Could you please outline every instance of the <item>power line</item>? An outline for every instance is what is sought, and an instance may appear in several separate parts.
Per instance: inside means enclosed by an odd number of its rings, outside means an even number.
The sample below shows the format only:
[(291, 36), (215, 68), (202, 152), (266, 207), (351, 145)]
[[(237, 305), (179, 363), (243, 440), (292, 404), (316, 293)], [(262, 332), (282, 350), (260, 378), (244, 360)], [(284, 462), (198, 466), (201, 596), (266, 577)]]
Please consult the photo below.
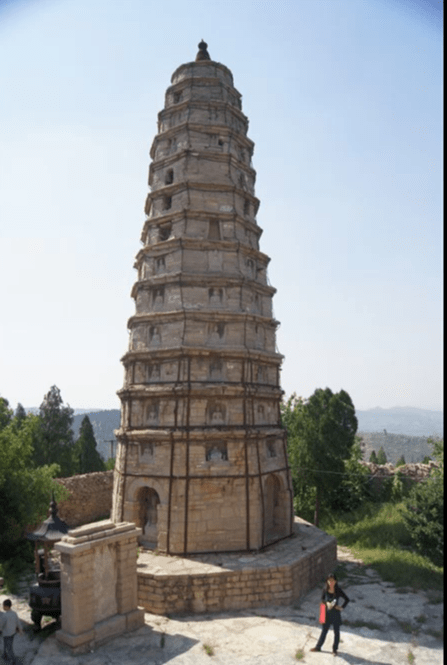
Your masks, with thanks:
[(340, 472), (336, 471), (330, 471), (315, 469), (311, 469), (304, 467), (294, 467), (293, 465), (292, 470), (307, 471), (319, 474), (329, 474), (345, 476), (353, 476), (364, 477), (368, 476), (375, 478), (392, 478), (394, 474), (385, 475), (381, 474), (373, 474), (373, 472), (369, 470), (367, 472), (363, 473)]

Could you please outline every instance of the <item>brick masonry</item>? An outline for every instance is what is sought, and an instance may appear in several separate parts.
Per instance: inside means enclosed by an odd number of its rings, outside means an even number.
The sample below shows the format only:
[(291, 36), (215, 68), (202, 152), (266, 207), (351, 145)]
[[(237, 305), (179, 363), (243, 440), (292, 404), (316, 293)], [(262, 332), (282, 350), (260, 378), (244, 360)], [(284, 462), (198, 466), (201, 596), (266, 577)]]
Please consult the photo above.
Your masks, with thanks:
[(251, 608), (269, 605), (287, 605), (294, 602), (323, 580), (336, 564), (336, 540), (300, 518), (295, 518), (293, 536), (270, 546), (264, 552), (197, 555), (187, 558), (158, 555), (145, 550), (138, 556), (138, 604), (147, 611), (156, 614), (213, 612)]

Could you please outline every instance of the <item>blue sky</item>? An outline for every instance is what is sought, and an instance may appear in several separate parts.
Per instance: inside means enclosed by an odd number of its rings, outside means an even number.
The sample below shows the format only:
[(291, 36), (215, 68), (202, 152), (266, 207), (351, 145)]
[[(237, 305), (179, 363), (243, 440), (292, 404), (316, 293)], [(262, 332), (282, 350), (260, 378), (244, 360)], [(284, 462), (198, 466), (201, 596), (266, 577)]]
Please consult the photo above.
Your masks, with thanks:
[(274, 300), (275, 317), (281, 322), (277, 337), (278, 348), (285, 356), (281, 380), (285, 392), (308, 396), (318, 387), (348, 390), (357, 409), (400, 406), (442, 409), (442, 3), (435, 0), (364, 0), (193, 0), (162, 3), (151, 0), (3, 0), (0, 4), (0, 275), (2, 282), (2, 320), (0, 324), (0, 393), (14, 405), (37, 406), (53, 383), (60, 387), (64, 400), (77, 408), (116, 408), (124, 373), (119, 359), (127, 349), (127, 319), (134, 312), (130, 291), (135, 278), (133, 259), (139, 249), (151, 145), (171, 74), (182, 63), (194, 60), (200, 39), (206, 39), (211, 57), (231, 68), (250, 123), (249, 136), (255, 143), (256, 194), (262, 200), (257, 222), (264, 230), (260, 248), (271, 257), (269, 279), (278, 290)]

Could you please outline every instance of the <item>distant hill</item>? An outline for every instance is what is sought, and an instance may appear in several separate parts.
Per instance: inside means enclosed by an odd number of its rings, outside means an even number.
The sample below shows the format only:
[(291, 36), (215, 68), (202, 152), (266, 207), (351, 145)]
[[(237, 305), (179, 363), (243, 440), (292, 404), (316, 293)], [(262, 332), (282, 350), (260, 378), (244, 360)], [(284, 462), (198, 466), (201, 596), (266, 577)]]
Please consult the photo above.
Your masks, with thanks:
[(384, 450), (389, 463), (396, 464), (403, 454), (406, 463), (413, 463), (422, 462), (425, 456), (432, 457), (432, 446), (428, 442), (429, 437), (417, 436), (379, 432), (363, 432), (359, 431), (358, 434), (362, 440), (363, 461), (368, 461), (373, 450), (377, 453), (382, 446)]
[(384, 409), (377, 407), (372, 409), (361, 411), (356, 411), (359, 432), (383, 432), (385, 429), (387, 433), (426, 437), (431, 436), (443, 437), (443, 411), (434, 411), (409, 407), (396, 407), (388, 409)]
[[(443, 412), (406, 407), (398, 407), (387, 409), (377, 408), (356, 412), (359, 423), (358, 432), (362, 437), (365, 445), (364, 458), (367, 462), (373, 449), (377, 452), (380, 446), (384, 447), (389, 461), (395, 463), (403, 453), (407, 462), (413, 462), (422, 461), (423, 457), (431, 453), (431, 448), (427, 442), (427, 438), (431, 436), (443, 437)], [(92, 423), (100, 454), (105, 460), (111, 456), (111, 440), (115, 441), (114, 430), (119, 428), (120, 420), (120, 413), (119, 409), (91, 411), (87, 409), (75, 409), (73, 428), (76, 438), (78, 437), (80, 425), (84, 416), (88, 415)]]
[[(87, 414), (91, 422), (97, 443), (97, 448), (102, 457), (106, 460), (111, 457), (111, 441), (115, 442), (114, 430), (119, 428), (120, 422), (120, 410), (114, 409), (112, 410), (104, 410), (91, 412), (87, 410), (75, 410), (76, 415), (74, 416), (73, 429), (76, 439), (79, 435), (79, 431), (82, 420)], [(115, 453), (115, 446), (113, 446), (113, 457)]]

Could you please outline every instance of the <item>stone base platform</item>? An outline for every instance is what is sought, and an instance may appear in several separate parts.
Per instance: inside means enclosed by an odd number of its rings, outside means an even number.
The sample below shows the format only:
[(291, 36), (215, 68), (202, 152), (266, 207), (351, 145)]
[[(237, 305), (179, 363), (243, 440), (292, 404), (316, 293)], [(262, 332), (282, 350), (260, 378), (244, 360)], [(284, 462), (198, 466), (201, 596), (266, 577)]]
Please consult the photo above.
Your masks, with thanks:
[(323, 582), (325, 577), (336, 566), (337, 554), (336, 539), (296, 516), (293, 535), (258, 552), (228, 553), (214, 553), (184, 557), (163, 555), (149, 550), (141, 550), (137, 562), (138, 592), (138, 605), (148, 612), (156, 614), (213, 612), (260, 607), (267, 605), (288, 605), (300, 598), (316, 585)]

